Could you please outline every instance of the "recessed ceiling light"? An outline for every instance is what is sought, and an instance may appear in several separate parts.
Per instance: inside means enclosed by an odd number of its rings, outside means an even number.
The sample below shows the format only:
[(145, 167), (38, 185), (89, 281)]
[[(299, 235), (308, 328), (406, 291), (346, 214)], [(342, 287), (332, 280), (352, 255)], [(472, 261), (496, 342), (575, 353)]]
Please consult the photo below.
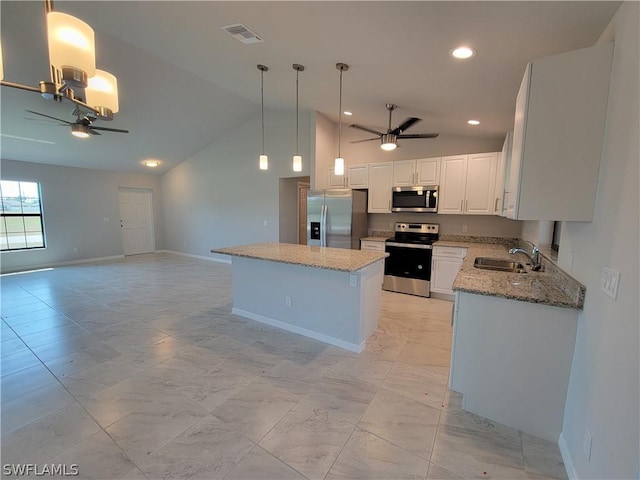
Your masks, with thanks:
[(145, 166), (152, 168), (154, 168), (158, 166), (160, 161), (151, 159), (152, 160), (146, 160), (143, 162)]
[(480, 124), (480, 121), (476, 120), (469, 120), (466, 122), (470, 125), (476, 126)]
[(349, 111), (344, 111), (343, 114), (349, 116), (353, 115), (353, 113)]
[(460, 59), (467, 59), (475, 55), (476, 51), (473, 48), (465, 46), (461, 46), (451, 50), (450, 54), (455, 58)]

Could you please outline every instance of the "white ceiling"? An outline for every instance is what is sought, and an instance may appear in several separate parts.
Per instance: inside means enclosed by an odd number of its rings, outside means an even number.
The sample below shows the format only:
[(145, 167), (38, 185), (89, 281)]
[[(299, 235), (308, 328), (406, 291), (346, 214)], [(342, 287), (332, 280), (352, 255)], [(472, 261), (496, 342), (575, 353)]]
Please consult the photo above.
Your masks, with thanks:
[[(497, 137), (512, 128), (515, 98), (525, 65), (531, 59), (593, 45), (611, 19), (621, 2), (572, 1), (568, 2), (423, 2), (419, 1), (251, 2), (55, 1), (54, 9), (80, 17), (96, 31), (97, 66), (118, 76), (121, 109), (113, 122), (99, 125), (132, 130), (129, 135), (107, 133), (82, 141), (71, 136), (68, 127), (25, 119), (27, 108), (73, 121), (71, 104), (48, 102), (36, 94), (3, 87), (1, 91), (1, 155), (5, 159), (133, 172), (150, 171), (142, 166), (142, 159), (156, 157), (163, 163), (154, 173), (163, 173), (260, 112), (260, 73), (255, 66), (261, 62), (271, 69), (265, 73), (265, 103), (268, 108), (295, 109), (295, 62), (307, 67), (300, 75), (300, 106), (338, 120), (338, 61), (351, 65), (344, 75), (343, 107), (355, 113), (342, 121), (380, 128), (386, 128), (385, 102), (398, 104), (394, 125), (411, 115), (424, 119), (407, 133), (438, 132), (442, 135)], [(5, 80), (37, 86), (38, 80), (49, 80), (43, 2), (5, 1), (0, 2)], [(263, 44), (243, 45), (219, 27), (242, 22), (266, 40)], [(461, 44), (472, 45), (479, 53), (469, 61), (451, 59), (449, 49)], [(469, 127), (465, 122), (472, 117), (483, 122), (477, 127)]]

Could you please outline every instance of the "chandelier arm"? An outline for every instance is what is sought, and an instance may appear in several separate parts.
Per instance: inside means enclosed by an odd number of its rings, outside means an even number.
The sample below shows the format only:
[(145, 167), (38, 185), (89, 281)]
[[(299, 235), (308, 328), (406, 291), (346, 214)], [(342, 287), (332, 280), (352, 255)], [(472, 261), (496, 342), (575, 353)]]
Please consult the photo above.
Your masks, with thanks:
[(40, 88), (33, 87), (16, 83), (10, 82), (3, 80), (0, 83), (3, 86), (34, 92), (38, 93), (42, 93), (41, 92)]

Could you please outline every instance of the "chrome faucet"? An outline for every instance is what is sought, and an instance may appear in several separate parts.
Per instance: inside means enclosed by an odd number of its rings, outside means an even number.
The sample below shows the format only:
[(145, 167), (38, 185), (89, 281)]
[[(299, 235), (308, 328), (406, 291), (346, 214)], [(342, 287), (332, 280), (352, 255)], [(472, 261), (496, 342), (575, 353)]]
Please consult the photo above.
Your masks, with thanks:
[(540, 260), (539, 249), (534, 246), (531, 255), (526, 251), (522, 249), (518, 248), (513, 248), (509, 250), (510, 254), (522, 253), (530, 260), (531, 266), (531, 271), (539, 271), (542, 267)]

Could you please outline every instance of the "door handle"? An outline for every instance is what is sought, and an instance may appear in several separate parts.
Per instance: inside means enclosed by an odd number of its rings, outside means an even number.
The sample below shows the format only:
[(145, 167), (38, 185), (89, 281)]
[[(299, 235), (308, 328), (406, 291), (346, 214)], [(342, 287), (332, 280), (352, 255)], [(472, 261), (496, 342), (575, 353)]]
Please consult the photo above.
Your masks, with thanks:
[(496, 197), (496, 198), (494, 206), (494, 212), (498, 211), (498, 207), (499, 197)]
[(461, 200), (461, 213), (465, 212), (464, 211), (464, 200)]

